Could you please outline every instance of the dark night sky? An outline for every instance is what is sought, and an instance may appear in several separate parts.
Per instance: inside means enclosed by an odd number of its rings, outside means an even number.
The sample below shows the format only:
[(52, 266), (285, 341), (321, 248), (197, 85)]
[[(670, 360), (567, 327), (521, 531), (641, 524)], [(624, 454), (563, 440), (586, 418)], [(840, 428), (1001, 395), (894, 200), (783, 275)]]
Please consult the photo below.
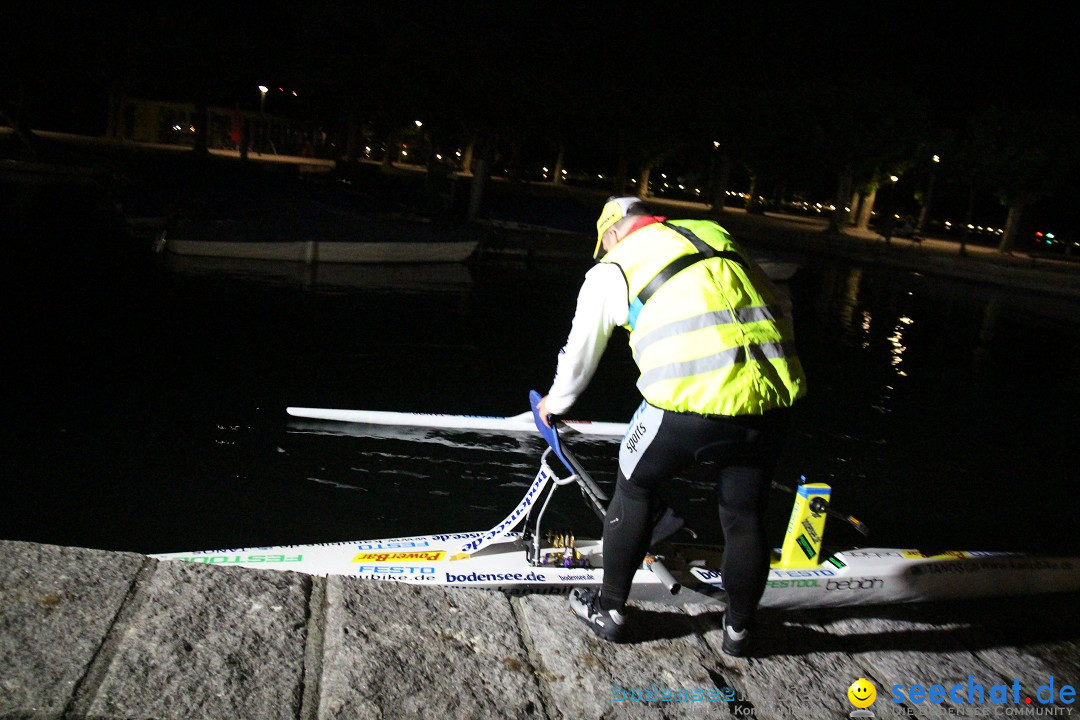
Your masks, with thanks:
[(1076, 105), (1077, 65), (1070, 50), (1073, 32), (1065, 3), (1055, 6), (1032, 3), (676, 3), (648, 10), (616, 3), (458, 3), (270, 2), (104, 3), (10, 0), (0, 10), (10, 57), (1, 87), (9, 95), (14, 79), (30, 78), (46, 89), (90, 88), (132, 72), (144, 92), (179, 96), (210, 76), (216, 85), (297, 81), (314, 87), (331, 72), (354, 73), (358, 83), (398, 79), (422, 95), (428, 82), (437, 96), (441, 85), (456, 84), (497, 95), (508, 86), (553, 86), (569, 94), (601, 88), (614, 77), (635, 77), (646, 94), (690, 96), (694, 88), (725, 78), (772, 85), (819, 78), (855, 78), (911, 88), (929, 98), (938, 113), (962, 114), (968, 107), (1009, 99), (1032, 104)]
[[(735, 86), (781, 92), (810, 83), (832, 84), (863, 96), (909, 92), (926, 101), (933, 130), (951, 128), (963, 134), (969, 118), (989, 106), (1034, 113), (1053, 108), (1078, 111), (1080, 72), (1069, 5), (1032, 2), (933, 2), (673, 3), (643, 7), (624, 3), (382, 2), (314, 0), (148, 3), (7, 0), (1, 4), (0, 108), (10, 113), (26, 97), (35, 127), (99, 134), (104, 131), (109, 83), (122, 83), (129, 96), (191, 103), (201, 94), (211, 106), (259, 108), (258, 84), (294, 87), (301, 93), (293, 112), (341, 133), (348, 108), (382, 130), (423, 116), (433, 134), (441, 125), (450, 134), (467, 125), (522, 126), (535, 137), (554, 124), (576, 144), (573, 155), (581, 165), (609, 170), (614, 120), (650, 128), (649, 106), (676, 106), (676, 129), (687, 118), (700, 124), (686, 133), (695, 137), (711, 134), (708, 111), (693, 112), (700, 97)], [(726, 99), (710, 106), (741, 115), (754, 108), (728, 108)]]

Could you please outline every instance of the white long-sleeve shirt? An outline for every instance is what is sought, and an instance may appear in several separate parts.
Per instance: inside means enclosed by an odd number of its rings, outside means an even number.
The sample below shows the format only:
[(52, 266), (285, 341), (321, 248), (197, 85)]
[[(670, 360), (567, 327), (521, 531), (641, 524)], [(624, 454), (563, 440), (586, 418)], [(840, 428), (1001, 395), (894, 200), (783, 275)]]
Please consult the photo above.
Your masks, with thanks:
[(586, 388), (597, 368), (614, 328), (627, 323), (629, 310), (628, 287), (621, 269), (614, 264), (599, 263), (588, 271), (579, 291), (575, 313), (567, 340), (558, 357), (556, 375), (547, 396), (546, 407), (551, 414), (562, 415), (568, 410)]

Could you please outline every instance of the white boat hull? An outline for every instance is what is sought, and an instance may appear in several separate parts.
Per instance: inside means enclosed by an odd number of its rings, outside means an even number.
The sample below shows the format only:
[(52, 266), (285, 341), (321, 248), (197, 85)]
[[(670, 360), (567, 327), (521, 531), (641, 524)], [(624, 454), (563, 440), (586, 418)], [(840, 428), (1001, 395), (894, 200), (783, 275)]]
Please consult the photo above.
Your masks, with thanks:
[(304, 263), (406, 263), (461, 262), (471, 256), (478, 246), (478, 241), (442, 242), (412, 242), (280, 241), (266, 242), (250, 241), (238, 242), (218, 240), (193, 240), (166, 238), (161, 247), (164, 251), (182, 256), (279, 260)]
[[(563, 593), (576, 586), (596, 586), (603, 581), (601, 542), (594, 540), (576, 540), (579, 567), (563, 567), (556, 564), (530, 565), (518, 533), (510, 533), (478, 552), (455, 560), (463, 544), (486, 535), (475, 532), (310, 545), (215, 550), (156, 555), (160, 559), (233, 567), (294, 571), (316, 575), (348, 575), (373, 580), (436, 586), (472, 587), (514, 593)], [(1015, 554), (957, 551), (928, 556), (915, 549), (862, 548), (835, 552), (821, 564), (804, 569), (771, 569), (761, 606), (776, 608), (799, 608), (888, 604), (989, 596), (1018, 595), (1080, 590), (1080, 558), (1031, 556)], [(654, 573), (644, 568), (636, 573), (631, 598), (678, 604), (723, 602), (723, 580), (719, 569), (722, 548), (714, 546), (674, 545), (675, 552), (663, 556), (664, 562), (684, 587), (673, 596)], [(548, 546), (540, 554), (550, 561), (564, 551)]]
[[(377, 580), (433, 586), (473, 587), (515, 593), (563, 593), (576, 586), (595, 586), (603, 583), (603, 542), (541, 532), (544, 513), (557, 488), (573, 484), (601, 518), (606, 514), (603, 493), (559, 437), (558, 429), (543, 424), (538, 417), (539, 392), (530, 392), (533, 425), (550, 445), (541, 458), (539, 471), (517, 506), (499, 523), (486, 532), (468, 532), (323, 544), (212, 550), (158, 555), (160, 559), (225, 566), (294, 571), (316, 575), (345, 575)], [(1080, 590), (1080, 557), (1043, 557), (1005, 553), (954, 551), (928, 555), (916, 549), (855, 548), (829, 554), (822, 546), (826, 515), (838, 515), (864, 533), (862, 523), (827, 506), (832, 490), (823, 483), (800, 484), (783, 546), (776, 553), (761, 603), (762, 607), (791, 608), (889, 604), (985, 596), (1032, 594)], [(725, 602), (721, 546), (663, 542), (634, 575), (631, 598), (680, 604)], [(289, 407), (292, 416), (381, 424), (462, 428), (517, 432), (529, 415), (509, 417), (455, 416)], [(625, 426), (583, 423), (583, 431), (616, 438)], [(555, 459), (573, 474), (560, 477), (548, 463)]]
[[(505, 417), (493, 416), (468, 416), (424, 413), (411, 413), (303, 407), (287, 407), (287, 413), (293, 417), (360, 424), (433, 428), (459, 430), (505, 432), (535, 432), (535, 426), (531, 413), (526, 412), (516, 416)], [(560, 420), (561, 426), (582, 434), (617, 440), (625, 434), (627, 427), (626, 423)]]

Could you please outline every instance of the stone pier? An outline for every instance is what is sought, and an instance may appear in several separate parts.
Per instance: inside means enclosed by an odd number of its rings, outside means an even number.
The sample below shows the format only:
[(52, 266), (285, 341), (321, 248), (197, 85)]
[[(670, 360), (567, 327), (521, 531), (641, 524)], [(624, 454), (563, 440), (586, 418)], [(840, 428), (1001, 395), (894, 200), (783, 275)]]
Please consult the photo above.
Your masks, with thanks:
[(734, 659), (720, 652), (719, 612), (712, 606), (638, 606), (633, 641), (615, 646), (597, 639), (567, 611), (564, 596), (510, 596), (482, 590), (415, 586), (388, 582), (164, 562), (140, 555), (0, 540), (0, 718), (350, 719), (377, 718), (675, 718), (679, 717), (842, 718), (854, 710), (846, 689), (862, 677), (876, 685), (877, 699), (869, 709), (879, 718), (1068, 716), (1076, 711), (1076, 689), (1080, 684), (1080, 595), (1067, 594), (935, 604), (767, 613), (762, 616), (754, 658)]

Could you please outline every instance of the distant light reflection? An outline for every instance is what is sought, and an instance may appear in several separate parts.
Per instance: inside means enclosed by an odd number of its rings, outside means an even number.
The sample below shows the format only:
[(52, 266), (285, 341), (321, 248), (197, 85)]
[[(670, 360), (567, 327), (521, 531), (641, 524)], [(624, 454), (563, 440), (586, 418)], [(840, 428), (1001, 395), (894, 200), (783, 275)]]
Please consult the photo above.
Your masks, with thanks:
[(899, 367), (903, 362), (903, 355), (908, 348), (904, 345), (904, 334), (907, 328), (914, 324), (914, 320), (906, 315), (899, 317), (897, 324), (893, 329), (893, 333), (887, 339), (891, 346), (891, 358), (890, 363), (897, 375), (901, 377), (908, 377), (907, 373)]

